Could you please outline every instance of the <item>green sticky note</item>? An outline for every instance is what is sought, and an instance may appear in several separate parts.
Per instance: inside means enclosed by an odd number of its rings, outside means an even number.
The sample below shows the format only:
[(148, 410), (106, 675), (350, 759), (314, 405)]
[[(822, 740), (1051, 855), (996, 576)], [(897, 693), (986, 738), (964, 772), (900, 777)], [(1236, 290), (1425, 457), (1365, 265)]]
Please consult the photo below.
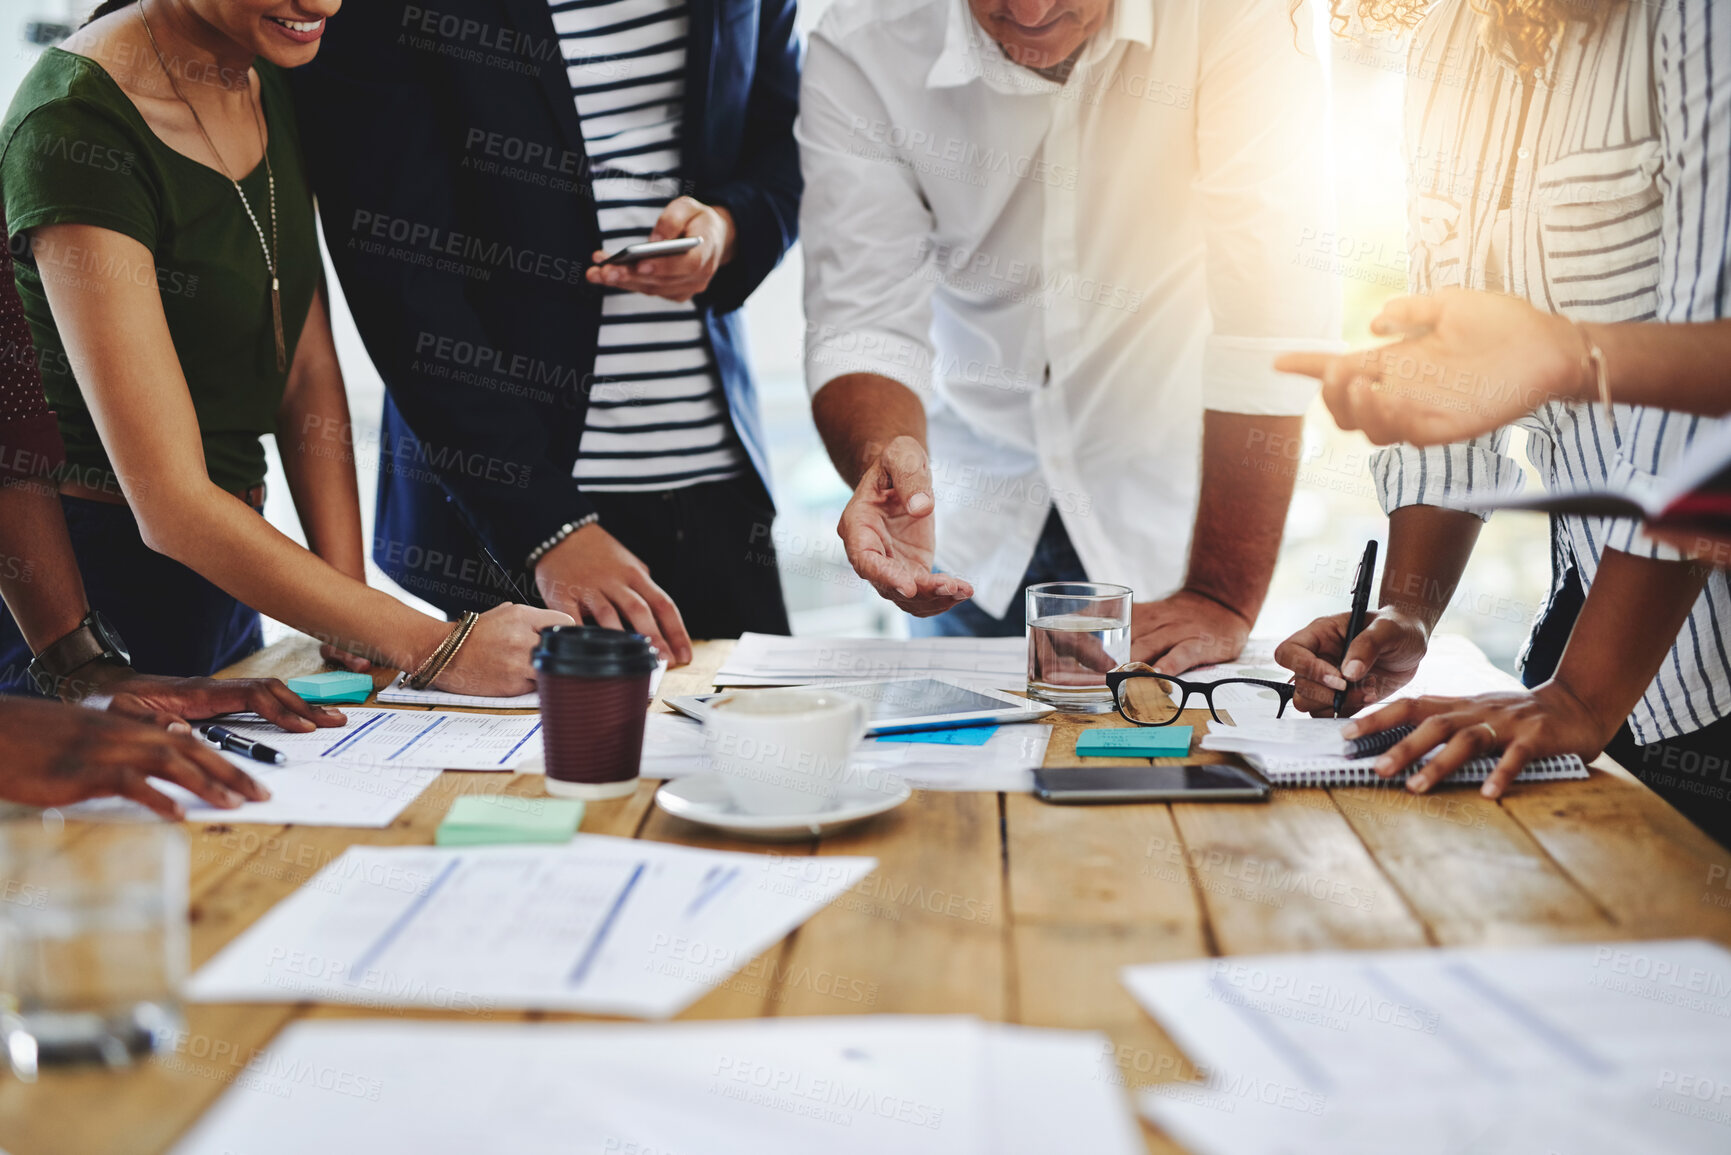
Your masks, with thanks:
[(581, 800), (495, 795), (464, 795), (454, 802), (436, 831), (435, 844), (441, 846), (458, 846), (527, 843), (565, 843), (573, 837), (581, 821), (584, 805)]
[(1077, 740), (1076, 753), (1081, 756), (1126, 756), (1153, 757), (1186, 755), (1190, 748), (1193, 726), (1180, 726), (1090, 729), (1082, 733)]
[(291, 678), (286, 683), (289, 689), (309, 702), (319, 704), (364, 702), (373, 689), (373, 678), (367, 674), (344, 671), (336, 671)]

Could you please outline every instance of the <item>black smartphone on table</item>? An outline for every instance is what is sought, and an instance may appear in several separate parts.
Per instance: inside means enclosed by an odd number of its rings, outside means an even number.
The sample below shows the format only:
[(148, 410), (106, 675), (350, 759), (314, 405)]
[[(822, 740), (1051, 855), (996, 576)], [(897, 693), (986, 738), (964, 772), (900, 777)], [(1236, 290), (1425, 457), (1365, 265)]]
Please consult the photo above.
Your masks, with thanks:
[(1229, 764), (1183, 765), (1153, 765), (1143, 762), (1134, 762), (1034, 770), (1035, 796), (1049, 803), (1089, 803), (1151, 801), (1266, 801), (1271, 789), (1267, 781), (1248, 769)]

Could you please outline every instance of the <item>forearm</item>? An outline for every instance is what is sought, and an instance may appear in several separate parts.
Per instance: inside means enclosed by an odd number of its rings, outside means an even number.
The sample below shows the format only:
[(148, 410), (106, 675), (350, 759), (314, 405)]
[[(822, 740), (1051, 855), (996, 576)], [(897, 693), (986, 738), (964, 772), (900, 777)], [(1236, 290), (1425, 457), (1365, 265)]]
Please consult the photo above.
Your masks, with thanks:
[(1480, 518), (1466, 512), (1427, 505), (1412, 505), (1394, 510), (1390, 515), (1390, 531), (1379, 605), (1400, 610), (1424, 622), (1427, 633), (1433, 629), (1452, 599), (1483, 524)]
[(397, 668), (415, 668), (443, 638), (449, 626), (418, 612), (388, 594), (364, 586), (289, 539), (232, 496), (205, 481), (202, 485), (164, 486), (145, 503), (133, 503), (146, 541), (152, 548), (184, 564), (244, 604), (328, 643)]
[(1204, 415), (1201, 488), (1184, 588), (1225, 606), (1252, 624), (1260, 612), (1277, 559), (1286, 515), (1296, 476), (1281, 448), (1301, 438), (1303, 418), (1265, 416), (1209, 411)]
[(358, 491), (349, 414), (340, 379), (333, 376), (288, 390), (278, 417), (278, 443), (288, 484), (310, 549), (333, 567), (356, 580), (366, 580)]
[[(1731, 414), (1731, 379), (1725, 368), (1731, 361), (1731, 320), (1691, 324), (1630, 323), (1585, 326), (1585, 330), (1603, 351), (1612, 398), (1619, 403), (1650, 406), (1710, 416)], [(1589, 401), (1597, 397), (1596, 375), (1583, 373), (1577, 388), (1577, 399)]]
[(57, 493), (43, 482), (30, 481), (0, 486), (0, 593), (31, 650), (38, 653), (46, 646), (76, 629), (88, 611), (86, 595)]
[(1655, 561), (1607, 549), (1552, 680), (1580, 701), (1600, 727), (1601, 747), (1611, 739), (1645, 693), (1664, 662), (1705, 583), (1708, 568), (1686, 562)]
[(925, 445), (926, 421), (923, 403), (913, 390), (890, 378), (868, 373), (847, 374), (830, 381), (813, 397), (813, 417), (835, 468), (849, 486), (856, 486), (868, 467), (897, 436), (908, 436)]

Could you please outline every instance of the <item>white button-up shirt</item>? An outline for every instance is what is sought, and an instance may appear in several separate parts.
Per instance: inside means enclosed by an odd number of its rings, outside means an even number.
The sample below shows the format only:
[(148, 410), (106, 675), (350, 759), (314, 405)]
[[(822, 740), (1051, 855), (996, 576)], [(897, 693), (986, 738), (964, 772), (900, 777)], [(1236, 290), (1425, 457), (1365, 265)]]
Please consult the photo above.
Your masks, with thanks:
[(878, 373), (911, 387), (926, 400), (936, 491), (940, 567), (972, 581), (980, 607), (1000, 618), (1009, 609), (1049, 511), (1055, 505), (1091, 579), (1127, 584), (1148, 601), (1181, 585), (1198, 491), (1202, 411), (1302, 415), (1313, 389), (1270, 368), (1275, 351), (1338, 346), (1338, 286), (1320, 265), (1333, 224), (1326, 147), (1327, 91), (1304, 12), (1291, 21), (1285, 0), (1119, 0), (1063, 85), (1013, 63), (977, 24), (964, 0), (844, 0), (828, 11), (810, 40), (797, 127), (805, 184), (800, 227), (805, 248), (808, 386), (813, 393), (845, 373)]

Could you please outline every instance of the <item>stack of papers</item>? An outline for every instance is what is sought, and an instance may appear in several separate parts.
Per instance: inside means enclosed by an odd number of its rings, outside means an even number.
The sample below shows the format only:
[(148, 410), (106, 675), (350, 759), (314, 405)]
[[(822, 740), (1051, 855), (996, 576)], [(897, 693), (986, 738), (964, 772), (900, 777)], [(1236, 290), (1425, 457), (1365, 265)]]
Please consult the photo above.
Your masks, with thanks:
[(455, 713), (355, 708), (346, 710), (347, 725), (304, 733), (288, 733), (253, 713), (222, 719), (224, 727), (281, 751), (293, 762), (366, 767), (414, 766), (438, 769), (511, 771), (541, 754), (540, 723), (536, 716), (491, 716)]
[[(862, 741), (850, 763), (850, 780), (882, 787), (887, 777), (900, 778), (915, 788), (953, 791), (1032, 792), (1032, 771), (1043, 764), (1053, 728), (1041, 723), (1019, 723), (979, 729), (991, 731), (984, 741), (911, 741), (918, 735), (894, 735)], [(645, 778), (672, 779), (712, 772), (700, 722), (671, 714), (649, 715), (640, 772)]]
[(685, 1008), (871, 872), (877, 860), (863, 857), (811, 858), (730, 853), (595, 835), (579, 835), (566, 847), (352, 847), (235, 939), (189, 981), (186, 994), (196, 1002), (293, 1002), (307, 1000), (454, 1010), (551, 1009), (663, 1019)]
[(1101, 1035), (982, 1023), (968, 1018), (852, 1016), (646, 1026), (298, 1021), (251, 1061), (223, 1098), (175, 1149), (177, 1155), (301, 1155), (309, 1151), (415, 1151), (433, 1155), (508, 1152), (512, 1155), (566, 1155), (575, 1151), (637, 1155), (1043, 1155), (1059, 1151), (1125, 1155), (1142, 1150), (1139, 1133), (1102, 1065), (1111, 1044)]
[[(413, 705), (434, 708), (458, 707), (484, 709), (535, 710), (539, 709), (539, 696), (537, 691), (509, 697), (492, 697), (463, 694), (431, 689), (415, 690), (406, 685), (407, 675), (405, 674), (378, 693), (377, 702), (395, 705)], [(657, 693), (663, 676), (668, 668), (668, 662), (664, 659), (659, 661), (651, 675), (648, 694), (651, 701)]]
[(1027, 643), (1025, 638), (799, 638), (746, 633), (716, 675), (715, 684), (721, 687), (808, 684), (823, 682), (881, 680), (932, 675), (986, 688), (1024, 690), (1027, 682)]
[(1516, 950), (1432, 950), (1245, 957), (1127, 968), (1123, 981), (1201, 1071), (1201, 1081), (1152, 1086), (1141, 1095), (1142, 1112), (1196, 1155), (1282, 1155), (1292, 1152), (1512, 1155), (1565, 1151), (1573, 1155), (1626, 1155), (1629, 1151), (1723, 1152), (1731, 1131), (1731, 952), (1705, 941), (1575, 945)]

